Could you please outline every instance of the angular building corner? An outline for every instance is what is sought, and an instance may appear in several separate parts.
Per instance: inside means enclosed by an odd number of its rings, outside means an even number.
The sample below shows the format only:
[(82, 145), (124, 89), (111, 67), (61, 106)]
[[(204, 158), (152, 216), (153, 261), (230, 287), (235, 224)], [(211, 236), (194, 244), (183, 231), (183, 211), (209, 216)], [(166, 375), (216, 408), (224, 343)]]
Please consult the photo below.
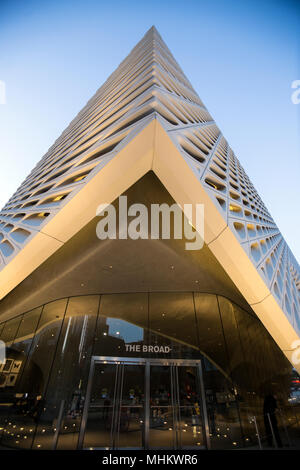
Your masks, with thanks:
[[(119, 264), (132, 267), (133, 274), (129, 273), (126, 282), (114, 272), (116, 263), (111, 246), (88, 248), (97, 208), (102, 203), (114, 203), (121, 194), (129, 194), (134, 202), (141, 202), (136, 198), (142, 195), (149, 203), (154, 192), (163, 200), (167, 197), (181, 205), (203, 203), (205, 208), (204, 251), (201, 259), (187, 258), (181, 264), (205, 273), (204, 262), (215, 268), (215, 291), (211, 284), (206, 286), (202, 295), (217, 296), (207, 311), (219, 309), (226, 352), (229, 364), (237, 360), (226, 339), (226, 327), (230, 329), (222, 315), (222, 308), (234, 311), (235, 322), (243, 321), (233, 306), (225, 306), (227, 298), (245, 308), (254, 319), (255, 314), (290, 362), (300, 336), (300, 268), (267, 209), (231, 148), (157, 31), (153, 26), (79, 113), (36, 166), (0, 212), (0, 321), (4, 332), (7, 324), (28, 311), (43, 316), (53, 303), (69, 299), (62, 307), (62, 325), (58, 335), (65, 334), (62, 349), (72, 328), (70, 309), (76, 315), (76, 307), (72, 305), (74, 296), (87, 295), (92, 318), (98, 311), (98, 319), (92, 328), (99, 329), (101, 308), (111, 312), (118, 307), (123, 312), (122, 297), (110, 309), (108, 296), (119, 293), (135, 312), (138, 303), (132, 298), (133, 292), (140, 300), (140, 305), (152, 312), (164, 309), (169, 300), (176, 317), (179, 308), (188, 311), (189, 300), (182, 297), (184, 291), (193, 291), (193, 303), (196, 313), (201, 311), (201, 288), (195, 274), (192, 282), (184, 272), (182, 282), (168, 273), (168, 287), (153, 280), (147, 281), (149, 273), (136, 262), (127, 260), (124, 251), (120, 250)], [(91, 405), (83, 404), (80, 412), (75, 410), (73, 423), (64, 407), (67, 400), (76, 402), (76, 397), (63, 399), (61, 415), (66, 426), (75, 425), (79, 447), (94, 446), (92, 437), (85, 445)], [(85, 290), (85, 279), (79, 285), (77, 271), (88, 272), (88, 265), (81, 264), (86, 259), (93, 263), (92, 254), (97, 252), (97, 261), (103, 263), (108, 279), (100, 272), (101, 286)], [(70, 448), (77, 447), (55, 430), (50, 444), (43, 445), (42, 431), (38, 429), (31, 446)], [(238, 366), (223, 366), (208, 349), (200, 347), (202, 354), (233, 383), (239, 381), (236, 377)], [(249, 325), (244, 327), (248, 338), (239, 345), (260, 362), (254, 338), (260, 327)], [(210, 407), (207, 402), (202, 408), (203, 442), (215, 439)], [(148, 423), (141, 447), (156, 439), (151, 422), (154, 418), (149, 410)], [(163, 255), (167, 263), (173, 252), (183, 260), (181, 248), (170, 245)], [(162, 329), (150, 318), (150, 327), (144, 328), (151, 337)], [(152, 263), (156, 262), (163, 250), (152, 243)], [(172, 382), (186, 372), (179, 368), (170, 371)], [(46, 390), (54, 379), (49, 373), (40, 388)], [(174, 341), (176, 334), (168, 330), (163, 333), (164, 340)], [(94, 382), (88, 381), (85, 396), (93, 396)], [(104, 367), (101, 361), (97, 363), (94, 352), (90, 352), (93, 368)], [(131, 317), (129, 312), (119, 316), (120, 328)], [(158, 308), (156, 295), (164, 290), (168, 292)], [(35, 426), (51, 426), (49, 418), (39, 420)], [(178, 430), (175, 439), (177, 448), (184, 439)], [(198, 317), (198, 341), (201, 345), (201, 321)], [(193, 342), (182, 338), (179, 342), (185, 348)], [(251, 434), (246, 424), (241, 424), (245, 437)], [(131, 322), (141, 329), (145, 327), (142, 320)], [(130, 378), (130, 365), (124, 363), (123, 368)], [(145, 356), (134, 367), (144, 367)], [(177, 358), (173, 356), (169, 363), (175, 368)], [(84, 330), (91, 319), (85, 319), (81, 326)], [(108, 322), (102, 333), (106, 337), (109, 331)], [(185, 367), (196, 368), (196, 363), (190, 361)], [(130, 345), (129, 351), (140, 351), (137, 346)], [(188, 351), (185, 360), (195, 360)], [(11, 348), (16, 341), (12, 338), (7, 343)], [(117, 446), (122, 447), (119, 429)], [(178, 298), (171, 299), (173, 290), (178, 293)], [(115, 424), (111, 423), (111, 435), (115, 433)], [(29, 357), (35, 340), (31, 338)], [(231, 438), (231, 448), (239, 441)], [(100, 349), (100, 357), (109, 357)], [(149, 367), (158, 367), (154, 359)], [(252, 370), (246, 358), (244, 366)], [(92, 299), (93, 295), (99, 296), (99, 302)], [(41, 327), (36, 319), (36, 332)], [(21, 338), (26, 343), (27, 331)], [(129, 243), (128, 248), (139, 257)], [(83, 250), (81, 255), (76, 257), (77, 250)], [(112, 337), (118, 340), (117, 329)], [(117, 371), (116, 384), (121, 380)], [(99, 276), (93, 266), (93, 276)], [(231, 393), (239, 395), (233, 386)], [(252, 414), (249, 407), (244, 413)], [(20, 394), (27, 388), (23, 384)]]

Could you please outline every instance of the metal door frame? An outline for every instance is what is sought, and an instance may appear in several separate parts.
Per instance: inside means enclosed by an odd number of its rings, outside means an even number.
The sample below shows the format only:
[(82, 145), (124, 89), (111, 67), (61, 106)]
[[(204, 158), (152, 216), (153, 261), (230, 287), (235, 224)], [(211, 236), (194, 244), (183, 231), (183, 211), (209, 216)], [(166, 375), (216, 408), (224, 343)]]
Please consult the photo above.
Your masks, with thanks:
[(199, 388), (201, 397), (201, 408), (203, 420), (203, 428), (205, 435), (207, 449), (210, 449), (210, 442), (208, 418), (207, 414), (205, 392), (203, 377), (202, 363), (201, 359), (183, 359), (151, 358), (119, 357), (105, 356), (92, 356), (85, 401), (81, 423), (78, 444), (78, 449), (82, 449), (87, 420), (93, 381), (95, 366), (96, 363), (122, 365), (145, 365), (145, 392), (145, 421), (144, 425), (145, 449), (149, 449), (149, 436), (150, 414), (150, 365), (169, 366), (192, 366), (197, 367), (198, 371)]

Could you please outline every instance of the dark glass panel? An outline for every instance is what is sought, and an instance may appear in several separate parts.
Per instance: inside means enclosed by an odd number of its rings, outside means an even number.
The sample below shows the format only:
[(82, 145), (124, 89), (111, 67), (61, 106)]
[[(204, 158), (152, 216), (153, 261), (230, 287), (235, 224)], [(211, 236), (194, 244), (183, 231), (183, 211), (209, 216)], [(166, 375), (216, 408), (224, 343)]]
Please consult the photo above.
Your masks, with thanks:
[(203, 430), (202, 407), (202, 400), (203, 398), (200, 393), (199, 372), (199, 366), (180, 366), (175, 368), (176, 374), (178, 374), (177, 380), (178, 386), (178, 436), (179, 446), (182, 448), (201, 447), (205, 445), (205, 438)]
[(234, 312), (238, 327), (239, 335), (244, 355), (244, 366), (237, 376), (239, 391), (239, 408), (246, 446), (258, 446), (258, 440), (254, 420), (255, 418), (263, 447), (268, 445), (267, 434), (270, 434), (268, 419), (264, 412), (271, 395), (275, 399), (277, 406), (276, 417), (280, 439), (286, 446), (289, 440), (286, 431), (286, 425), (296, 426), (296, 418), (293, 414), (288, 400), (292, 374), (291, 366), (263, 325), (255, 315), (245, 311), (234, 304)]
[[(16, 422), (8, 421), (8, 425), (7, 439), (15, 439), (14, 447), (30, 448), (31, 447), (37, 424), (40, 416), (43, 411), (45, 403), (45, 394), (56, 348), (67, 301), (64, 299), (45, 305), (40, 316), (38, 310), (23, 323), (22, 328), (25, 333), (29, 331), (30, 326), (35, 327), (36, 317), (39, 316), (39, 321), (35, 333), (22, 374), (18, 383), (18, 390), (19, 408), (17, 412), (21, 415), (22, 419), (18, 417)], [(17, 433), (16, 426), (20, 426)], [(8, 445), (7, 441), (3, 444)]]
[(160, 448), (166, 449), (175, 447), (174, 416), (172, 405), (173, 399), (173, 392), (171, 372), (171, 366), (154, 365), (150, 367), (150, 411), (149, 434), (149, 448)]
[(113, 446), (112, 439), (112, 427), (114, 423), (114, 419), (116, 399), (118, 371), (118, 366), (114, 364), (105, 364), (95, 364), (94, 372), (89, 405), (83, 445), (83, 449), (100, 448), (110, 448)]
[(50, 371), (53, 361), (58, 339), (61, 329), (62, 321), (64, 316), (67, 303), (67, 299), (61, 299), (45, 305), (42, 312), (35, 334), (20, 385), (20, 392), (32, 394), (32, 395), (44, 397), (48, 381)]
[(61, 449), (76, 449), (80, 427), (92, 350), (99, 304), (99, 296), (70, 297), (68, 304), (61, 331), (47, 389), (43, 411), (41, 415), (34, 442), (33, 448), (42, 449), (50, 449), (54, 447)]
[(27, 447), (27, 439), (26, 426), (28, 423), (27, 413), (28, 415), (28, 397), (20, 392), (19, 388), (30, 348), (42, 309), (41, 307), (24, 314), (22, 318), (14, 340), (9, 349), (9, 356), (13, 361), (10, 371), (7, 391), (10, 391), (12, 405), (7, 411), (6, 423), (3, 430), (2, 445), (18, 447)]
[(5, 322), (0, 339), (5, 343), (5, 362), (0, 365), (0, 426), (1, 440), (7, 440), (7, 437), (13, 446), (15, 443), (14, 434), (13, 430), (10, 429), (13, 423), (9, 424), (8, 418), (12, 412), (14, 405), (15, 397), (14, 395), (16, 382), (18, 377), (16, 370), (20, 366), (19, 358), (13, 350), (12, 345), (22, 319), (22, 315)]
[(215, 295), (212, 294), (194, 293), (198, 330), (200, 351), (218, 368), (225, 373), (229, 373), (229, 368), (221, 321), (219, 311), (217, 299)]
[(121, 356), (125, 357), (136, 356), (142, 356), (143, 345), (147, 343), (148, 311), (148, 295), (140, 292), (135, 294), (122, 294), (102, 295), (101, 298), (99, 316), (97, 324), (97, 328), (94, 351), (93, 355), (102, 356)]
[(274, 432), (277, 436), (278, 444), (282, 443), (286, 447), (289, 443), (289, 438), (286, 427), (295, 425), (295, 417), (289, 402), (292, 374), (292, 368), (289, 362), (273, 339), (258, 319), (252, 320), (251, 328), (248, 331), (256, 345), (256, 350), (253, 356), (253, 362), (256, 367), (256, 373), (253, 382), (253, 388), (256, 387), (255, 391), (259, 401), (259, 408), (256, 414), (260, 432), (264, 436), (263, 445), (269, 445), (271, 440), (269, 425), (269, 419), (266, 415), (269, 407), (270, 400), (276, 403), (276, 408), (274, 416), (270, 415), (270, 418), (273, 423)]
[(149, 296), (149, 326), (150, 330), (149, 339), (149, 345), (153, 349), (147, 353), (149, 357), (193, 358), (199, 358), (197, 331), (193, 298), (192, 293), (151, 293)]
[[(12, 347), (12, 349), (15, 355), (21, 363), (18, 367), (18, 373), (20, 379), (27, 359), (28, 354), (30, 350), (35, 333), (42, 311), (42, 306), (31, 311), (26, 313), (22, 318), (16, 335)], [(14, 365), (16, 369), (16, 364), (14, 364)]]
[(3, 331), (2, 330), (1, 340), (5, 342), (7, 347), (9, 347), (13, 341), (14, 339), (20, 324), (22, 317), (23, 316), (19, 316), (17, 317), (7, 321), (5, 324)]
[(227, 377), (211, 363), (207, 359), (203, 359), (203, 364), (204, 388), (205, 386), (206, 403), (209, 426), (210, 441), (212, 449), (231, 449), (243, 447), (243, 441), (240, 421), (236, 397), (236, 390), (233, 385), (231, 379)]
[(205, 440), (203, 432), (202, 409), (202, 398), (200, 393), (199, 366), (155, 365), (150, 366), (150, 417), (149, 444), (150, 448), (157, 448), (161, 449), (172, 448), (178, 449), (185, 448), (198, 448), (205, 445)]
[(121, 384), (119, 417), (117, 439), (115, 447), (120, 448), (134, 448), (139, 449), (144, 447), (144, 428), (145, 418), (144, 414), (145, 410), (144, 402), (145, 394), (144, 390), (145, 384), (145, 367), (142, 365), (125, 364), (121, 376)]
[(6, 322), (4, 322), (0, 324), (0, 338), (2, 341), (2, 333), (4, 329), (5, 323)]
[(244, 374), (244, 356), (236, 321), (234, 311), (235, 307), (233, 303), (229, 300), (223, 297), (217, 296), (218, 300), (222, 323), (225, 340), (226, 349), (229, 365), (228, 372), (230, 376), (235, 384), (241, 373)]
[(255, 425), (253, 419), (254, 415), (258, 421), (263, 405), (262, 397), (263, 391), (262, 392), (263, 383), (259, 376), (260, 365), (265, 361), (264, 352), (264, 346), (259, 337), (257, 329), (258, 325), (258, 321), (254, 316), (235, 305), (234, 310), (236, 320), (238, 327), (239, 335), (243, 351), (244, 363), (240, 369), (237, 379), (239, 390), (239, 398), (240, 414), (245, 437), (245, 444), (248, 446), (255, 446), (258, 444)]

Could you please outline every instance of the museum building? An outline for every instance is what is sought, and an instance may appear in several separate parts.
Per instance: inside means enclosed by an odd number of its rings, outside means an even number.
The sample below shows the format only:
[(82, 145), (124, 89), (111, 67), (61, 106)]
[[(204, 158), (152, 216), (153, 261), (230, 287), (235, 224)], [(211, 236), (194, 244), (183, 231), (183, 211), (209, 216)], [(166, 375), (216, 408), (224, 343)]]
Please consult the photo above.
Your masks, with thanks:
[[(36, 166), (0, 212), (0, 338), (6, 345), (6, 360), (0, 367), (0, 448), (26, 449), (225, 449), (297, 446), (299, 427), (300, 382), (294, 356), (300, 331), (300, 268), (267, 209), (231, 148), (157, 31), (153, 26), (79, 113)], [(182, 213), (182, 220), (195, 231), (195, 206), (202, 203), (204, 209), (202, 249), (186, 249), (187, 239), (175, 237), (171, 226), (170, 237), (151, 237), (150, 227), (152, 204), (194, 208), (190, 214)], [(119, 196), (126, 196), (128, 208), (143, 204), (149, 215), (149, 232), (143, 230), (136, 239), (118, 235), (113, 238), (99, 239), (97, 227), (103, 215), (98, 212), (99, 204), (111, 205), (116, 213), (117, 234), (124, 233)], [(129, 211), (129, 223), (135, 218)]]

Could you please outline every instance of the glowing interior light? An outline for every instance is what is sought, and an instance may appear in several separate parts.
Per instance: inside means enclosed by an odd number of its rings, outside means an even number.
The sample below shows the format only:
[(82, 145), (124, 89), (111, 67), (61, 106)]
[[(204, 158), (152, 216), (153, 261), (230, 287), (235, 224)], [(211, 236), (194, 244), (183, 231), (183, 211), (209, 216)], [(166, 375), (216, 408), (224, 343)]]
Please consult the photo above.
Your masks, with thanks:
[(85, 178), (86, 175), (81, 175), (83, 176), (79, 176), (74, 179), (73, 182), (76, 182), (82, 180), (84, 178)]
[(56, 202), (62, 199), (63, 197), (63, 195), (59, 195), (61, 196), (56, 196), (53, 200), (53, 202)]

